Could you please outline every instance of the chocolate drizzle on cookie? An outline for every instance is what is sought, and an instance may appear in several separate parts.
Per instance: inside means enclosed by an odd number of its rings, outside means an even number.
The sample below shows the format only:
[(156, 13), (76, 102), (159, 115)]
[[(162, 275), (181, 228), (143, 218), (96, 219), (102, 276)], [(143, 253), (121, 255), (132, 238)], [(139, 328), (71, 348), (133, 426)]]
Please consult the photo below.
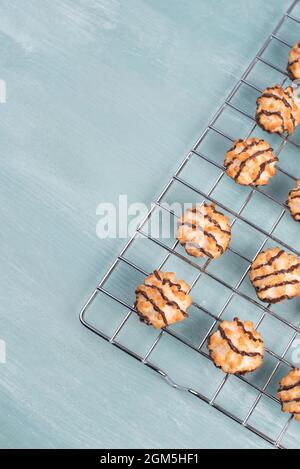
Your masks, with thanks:
[(136, 294), (135, 308), (141, 320), (147, 324), (151, 324), (157, 328), (161, 328), (182, 320), (188, 315), (187, 310), (192, 301), (188, 293), (190, 289), (189, 285), (182, 280), (176, 281), (175, 274), (156, 270), (145, 279), (143, 284), (137, 287)]
[(287, 69), (288, 74), (290, 79), (293, 81), (300, 78), (300, 45), (299, 41), (297, 41), (292, 48), (289, 55)]
[(257, 352), (249, 352), (241, 350), (233, 344), (233, 342), (228, 337), (223, 329), (221, 325), (220, 325), (218, 330), (219, 330), (220, 333), (222, 338), (227, 342), (229, 346), (234, 352), (243, 356), (253, 357), (260, 356), (262, 357), (263, 356), (261, 353)]
[(284, 385), (280, 387), (279, 392), (284, 391), (288, 391), (294, 389), (298, 387), (300, 387), (300, 380), (291, 385), (288, 385), (284, 386)]
[(262, 339), (254, 336), (254, 334), (250, 331), (246, 329), (244, 323), (237, 318), (237, 317), (233, 319), (241, 329), (242, 327), (243, 332), (247, 335), (249, 336), (249, 338), (255, 342), (258, 342), (263, 343)]
[(238, 140), (226, 154), (224, 164), (227, 173), (237, 184), (252, 186), (264, 185), (268, 183), (270, 178), (276, 174), (276, 165), (278, 158), (273, 154), (273, 150), (267, 142), (261, 139), (255, 138), (248, 138), (246, 141)]
[(227, 373), (236, 374), (244, 374), (255, 370), (261, 365), (264, 354), (264, 345), (260, 334), (254, 328), (252, 322), (242, 321), (236, 317), (232, 322), (224, 321), (220, 323), (217, 331), (212, 334), (208, 341), (208, 347), (210, 355), (216, 366)]
[(213, 259), (213, 255), (208, 251), (201, 247), (200, 243), (198, 243), (190, 241), (184, 241), (180, 243), (187, 251), (187, 252), (192, 251), (190, 250), (196, 251), (196, 256), (198, 257), (202, 254), (210, 259)]
[(257, 104), (256, 121), (264, 130), (271, 133), (288, 134), (292, 134), (299, 122), (300, 118), (300, 113), (299, 102), (292, 87), (282, 88), (278, 85), (266, 89), (257, 100)]
[(276, 248), (272, 250), (270, 249), (259, 254), (253, 263), (250, 270), (250, 279), (255, 289), (260, 300), (273, 304), (280, 302), (286, 299), (291, 299), (300, 294), (300, 261), (295, 255), (287, 253), (279, 248)]
[(260, 127), (261, 127), (266, 131), (270, 133), (273, 133), (263, 124), (262, 123), (261, 118), (262, 116), (269, 117), (273, 117), (275, 116), (279, 118), (281, 122), (280, 128), (278, 129), (276, 133), (282, 134), (286, 131), (285, 126), (285, 121), (283, 116), (280, 111), (271, 111), (264, 109), (263, 109), (256, 113), (256, 121)]
[(297, 187), (291, 190), (288, 197), (287, 204), (291, 214), (295, 221), (300, 222), (300, 181), (297, 181)]
[(167, 306), (171, 306), (177, 308), (185, 317), (187, 314), (187, 312), (182, 309), (181, 308), (176, 301), (172, 300), (171, 301), (163, 291), (162, 288), (161, 288), (156, 285), (150, 285), (146, 283), (145, 285), (150, 288), (155, 289), (159, 292), (162, 298), (166, 303)]
[[(256, 281), (262, 280), (275, 275), (275, 276), (278, 275), (290, 273), (297, 269), (300, 269), (300, 264), (298, 261), (297, 263), (286, 269), (282, 269), (275, 272), (270, 272), (260, 276), (256, 277), (255, 280)], [(275, 286), (274, 284), (273, 287)]]
[(231, 231), (228, 218), (216, 210), (215, 205), (205, 203), (201, 206), (194, 206), (193, 208), (187, 209), (179, 220), (177, 234), (176, 236), (179, 242), (189, 254), (197, 257), (204, 256), (211, 259), (221, 256), (226, 250), (229, 244), (231, 236)]
[(263, 263), (261, 263), (255, 266), (253, 264), (252, 269), (253, 270), (257, 270), (263, 268), (261, 267), (271, 266), (275, 260), (276, 260), (281, 257), (282, 254), (284, 254), (284, 252), (283, 250), (279, 250), (277, 253), (272, 256), (271, 256), (269, 260)]
[[(165, 315), (164, 311), (157, 305), (156, 305), (155, 301), (150, 298), (145, 291), (141, 290), (142, 289), (137, 289), (136, 292), (136, 294), (140, 294), (141, 295), (145, 298), (147, 302), (151, 303), (151, 304), (155, 311), (157, 311), (160, 315), (166, 327), (168, 324), (168, 322)], [(137, 302), (136, 304), (136, 308), (139, 313), (139, 311), (137, 306)], [(144, 319), (144, 316), (143, 317)]]
[(282, 411), (289, 413), (295, 416), (296, 420), (300, 420), (300, 369), (294, 369), (288, 373), (288, 375), (283, 378), (280, 383), (280, 387), (277, 394), (281, 402), (282, 407)]

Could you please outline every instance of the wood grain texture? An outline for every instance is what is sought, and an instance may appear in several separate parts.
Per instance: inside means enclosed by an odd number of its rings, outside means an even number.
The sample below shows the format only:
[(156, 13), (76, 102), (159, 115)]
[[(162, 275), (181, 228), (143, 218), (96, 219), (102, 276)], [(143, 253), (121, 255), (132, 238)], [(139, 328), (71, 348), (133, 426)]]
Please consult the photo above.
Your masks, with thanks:
[(1, 303), (0, 336), (7, 344), (7, 364), (0, 366), (0, 447), (82, 447), (86, 448), (117, 447), (264, 447), (260, 440), (194, 398), (173, 390), (149, 371), (83, 328), (78, 321), (78, 312), (84, 300), (116, 255), (125, 240), (101, 241), (96, 237), (96, 206), (102, 201), (116, 201), (119, 193), (127, 193), (130, 201), (152, 201), (241, 73), (290, 2), (285, 0), (233, 0), (229, 2), (224, 0), (127, 0), (0, 0), (0, 74), (7, 84), (7, 104), (0, 106), (0, 140), (1, 162), (0, 183), (1, 245), (0, 258), (2, 274), (0, 287)]

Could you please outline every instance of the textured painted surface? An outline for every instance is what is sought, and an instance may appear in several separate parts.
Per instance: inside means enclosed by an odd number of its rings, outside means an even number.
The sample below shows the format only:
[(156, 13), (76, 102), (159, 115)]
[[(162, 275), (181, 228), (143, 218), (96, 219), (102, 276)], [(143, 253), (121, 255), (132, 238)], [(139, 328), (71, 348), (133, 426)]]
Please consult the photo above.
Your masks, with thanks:
[(1, 217), (1, 312), (0, 335), (7, 343), (7, 365), (0, 365), (0, 447), (263, 447), (261, 441), (197, 400), (172, 389), (148, 370), (83, 328), (78, 321), (78, 312), (84, 300), (124, 244), (124, 240), (99, 242), (95, 233), (97, 204), (102, 201), (116, 201), (119, 193), (127, 193), (131, 201), (151, 201), (160, 190), (232, 86), (290, 2), (285, 0), (266, 2), (262, 0), (189, 0), (127, 0), (0, 0), (0, 74), (7, 84), (7, 105), (0, 105), (1, 197), (0, 211)]

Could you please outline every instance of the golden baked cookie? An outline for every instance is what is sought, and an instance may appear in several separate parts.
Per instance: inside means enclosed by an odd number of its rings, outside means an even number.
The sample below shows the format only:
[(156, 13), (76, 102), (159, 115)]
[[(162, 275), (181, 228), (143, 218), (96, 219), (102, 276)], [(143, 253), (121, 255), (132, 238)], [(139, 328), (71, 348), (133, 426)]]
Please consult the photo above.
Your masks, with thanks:
[(299, 181), (298, 179), (296, 188), (290, 191), (287, 203), (288, 206), (291, 214), (294, 219), (298, 222), (300, 222), (300, 179)]
[(188, 254), (195, 257), (199, 257), (203, 256), (211, 259), (220, 257), (227, 249), (229, 245), (231, 237), (231, 229), (229, 219), (223, 214), (217, 211), (214, 204), (208, 204), (204, 203), (203, 205), (196, 205), (192, 208), (186, 210), (179, 220), (179, 224), (176, 236), (179, 242), (185, 249)]
[(300, 295), (300, 262), (297, 256), (286, 252), (277, 247), (260, 253), (253, 262), (250, 271), (250, 279), (255, 289), (260, 300), (269, 303), (278, 303), (286, 299), (291, 299), (299, 295)]
[(144, 284), (141, 284), (136, 290), (136, 297), (135, 308), (142, 321), (153, 326), (158, 329), (162, 328), (174, 323), (181, 321), (188, 315), (187, 310), (190, 306), (192, 302), (192, 298), (188, 293), (190, 289), (189, 285), (184, 280), (176, 280), (175, 274), (171, 272), (164, 272), (156, 270), (144, 280)]
[(233, 147), (228, 150), (225, 157), (224, 166), (225, 166), (227, 175), (239, 184), (243, 185), (254, 186), (266, 185), (276, 172), (276, 165), (278, 158), (274, 155), (273, 150), (267, 142), (261, 139), (255, 138), (247, 138), (249, 139), (235, 141)]
[(244, 374), (256, 370), (262, 363), (264, 355), (264, 344), (260, 335), (254, 328), (252, 322), (246, 321), (240, 321), (239, 318), (234, 318), (233, 322), (225, 321), (221, 322), (216, 332), (210, 336), (208, 343), (208, 347), (210, 355), (216, 366), (222, 369), (225, 373), (234, 374)]
[(288, 64), (287, 69), (290, 79), (293, 80), (300, 79), (300, 41), (297, 41), (292, 48), (289, 55), (288, 60)]
[(286, 376), (281, 380), (280, 384), (280, 388), (277, 394), (282, 404), (282, 412), (290, 413), (294, 415), (296, 420), (300, 421), (300, 368), (294, 369)]
[(259, 126), (264, 130), (271, 133), (285, 134), (283, 133), (292, 134), (300, 121), (300, 101), (297, 97), (296, 92), (293, 87), (290, 86), (284, 89), (277, 85), (276, 86), (265, 89), (262, 94), (257, 100), (257, 104), (256, 119)]

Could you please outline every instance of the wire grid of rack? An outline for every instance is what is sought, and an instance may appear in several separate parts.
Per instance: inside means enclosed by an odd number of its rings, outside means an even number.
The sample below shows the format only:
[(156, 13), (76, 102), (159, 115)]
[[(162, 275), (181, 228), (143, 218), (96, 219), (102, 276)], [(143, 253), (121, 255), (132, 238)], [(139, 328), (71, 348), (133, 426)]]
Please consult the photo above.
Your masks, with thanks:
[[(291, 349), (300, 332), (299, 324), (270, 304), (266, 306), (242, 287), (249, 271), (252, 260), (270, 242), (280, 245), (296, 255), (300, 255), (299, 246), (295, 247), (294, 243), (281, 239), (284, 228), (278, 231), (287, 214), (286, 204), (272, 191), (261, 188), (250, 188), (238, 209), (231, 203), (218, 199), (216, 194), (219, 186), (226, 178), (224, 165), (201, 148), (211, 134), (224, 140), (222, 150), (223, 156), (230, 143), (241, 134), (237, 134), (234, 139), (220, 124), (224, 115), (229, 111), (238, 116), (238, 122), (247, 121), (245, 137), (258, 132), (254, 116), (248, 111), (247, 102), (244, 107), (236, 104), (236, 98), (243, 89), (259, 94), (262, 90), (251, 78), (256, 67), (264, 67), (264, 72), (259, 68), (258, 76), (268, 75), (267, 70), (271, 71), (283, 85), (289, 80), (284, 67), (279, 66), (276, 54), (276, 46), (283, 47), (286, 60), (292, 42), (283, 37), (282, 31), (291, 29), (291, 25), (300, 30), (300, 15), (295, 16), (294, 11), (300, 0), (295, 0), (263, 45), (229, 95), (185, 158), (160, 195), (143, 221), (91, 295), (79, 314), (81, 322), (92, 331), (155, 371), (172, 386), (192, 394), (254, 433), (276, 448), (285, 448), (284, 441), (294, 418), (280, 412), (280, 404), (275, 392), (270, 391), (269, 387), (282, 366), (289, 369), (293, 366), (290, 356)], [(136, 248), (136, 242), (142, 238), (149, 244), (150, 258), (156, 248), (163, 253), (159, 269), (165, 268), (171, 258), (192, 269), (194, 276), (190, 283), (192, 295), (203, 276), (214, 284), (210, 292), (207, 286), (202, 289), (206, 297), (204, 301), (193, 301), (193, 307), (199, 317), (200, 313), (210, 320), (197, 344), (185, 335), (179, 332), (176, 326), (156, 331), (138, 322), (134, 308), (127, 297), (121, 299), (121, 293), (130, 287), (127, 274), (120, 276), (123, 284), (116, 295), (109, 286), (115, 283), (114, 274), (119, 281), (116, 271), (122, 265), (143, 277), (149, 274), (149, 270), (130, 258), (129, 252)], [(246, 265), (242, 274), (233, 284), (227, 276), (223, 279), (218, 269), (211, 269), (211, 260), (199, 262), (188, 257), (175, 240), (170, 243), (149, 234), (145, 228), (156, 210), (166, 212), (176, 220), (177, 214), (164, 205), (164, 199), (174, 187), (181, 187), (203, 200), (214, 202), (222, 210), (230, 216), (232, 229), (243, 226), (252, 231), (251, 239), (260, 241), (258, 247), (250, 256), (231, 245), (228, 252)], [(254, 392), (254, 398), (242, 416), (233, 408), (217, 401), (230, 377), (217, 370), (217, 379), (213, 372), (213, 366), (206, 346), (208, 338), (236, 297), (255, 310), (257, 315), (256, 328), (261, 327), (266, 318), (271, 318), (275, 329), (279, 324), (289, 330), (288, 341), (280, 351), (266, 347), (266, 356), (272, 360), (267, 373), (263, 381), (241, 376), (235, 378)], [(152, 358), (164, 337), (168, 337), (187, 348), (195, 355), (212, 365), (204, 379), (206, 388), (210, 375), (215, 385), (208, 393), (200, 391), (198, 386), (185, 386), (179, 383), (181, 375), (176, 379)], [(184, 171), (193, 158), (216, 171), (213, 182), (207, 190), (184, 177)], [(112, 323), (108, 333), (103, 325), (87, 315), (98, 297), (102, 298), (100, 307), (104, 297), (109, 300), (109, 309), (113, 316), (113, 306), (127, 311), (112, 321), (112, 316), (103, 320)], [(269, 220), (269, 215), (262, 223), (258, 223), (247, 216), (247, 208), (252, 200), (259, 195), (261, 202), (269, 201), (276, 210), (276, 220)], [(275, 434), (251, 421), (263, 399), (271, 407), (270, 421), (274, 423), (280, 414), (280, 428), (275, 425)], [(136, 326), (144, 329), (134, 329), (133, 335), (141, 333), (147, 338), (144, 342), (145, 349), (143, 353), (137, 351), (135, 347), (125, 344), (119, 339), (124, 329), (132, 327), (132, 316)], [(276, 139), (276, 154), (281, 156), (287, 148), (295, 152), (299, 152), (300, 144), (291, 137), (277, 136), (268, 137)], [(208, 306), (208, 295), (218, 296), (218, 287), (225, 289), (228, 293), (218, 313)], [(282, 176), (292, 188), (295, 184), (295, 158), (288, 168), (279, 165), (277, 177)], [(275, 60), (271, 61), (267, 52), (271, 49), (275, 50)], [(234, 130), (239, 133), (239, 123)], [(198, 372), (201, 373), (201, 361)], [(97, 310), (96, 315), (102, 314)], [(184, 364), (188, 369), (189, 363)]]

